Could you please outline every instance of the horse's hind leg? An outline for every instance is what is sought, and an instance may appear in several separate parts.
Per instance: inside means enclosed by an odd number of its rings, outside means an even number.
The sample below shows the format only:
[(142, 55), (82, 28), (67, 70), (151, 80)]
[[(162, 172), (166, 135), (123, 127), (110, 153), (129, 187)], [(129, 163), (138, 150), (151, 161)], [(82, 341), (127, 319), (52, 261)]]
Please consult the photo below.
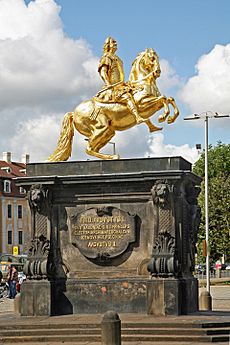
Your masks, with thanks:
[(170, 124), (173, 123), (179, 115), (179, 110), (177, 106), (173, 97), (169, 97), (167, 101), (172, 105), (174, 110), (174, 114), (173, 116), (169, 116), (167, 121), (169, 125)]
[[(95, 148), (96, 152), (99, 152), (101, 148), (102, 148), (114, 137), (115, 133), (115, 131), (110, 128), (109, 127), (108, 131), (101, 136), (101, 139), (99, 143)], [(119, 155), (106, 155), (112, 158), (108, 158), (111, 159), (119, 159)]]
[(89, 138), (88, 144), (87, 145), (86, 152), (90, 155), (103, 159), (119, 159), (119, 155), (113, 155), (103, 154), (98, 151), (107, 144), (111, 138), (115, 135), (115, 131), (110, 127), (108, 121), (106, 117), (101, 115), (99, 120), (96, 125), (93, 134)]

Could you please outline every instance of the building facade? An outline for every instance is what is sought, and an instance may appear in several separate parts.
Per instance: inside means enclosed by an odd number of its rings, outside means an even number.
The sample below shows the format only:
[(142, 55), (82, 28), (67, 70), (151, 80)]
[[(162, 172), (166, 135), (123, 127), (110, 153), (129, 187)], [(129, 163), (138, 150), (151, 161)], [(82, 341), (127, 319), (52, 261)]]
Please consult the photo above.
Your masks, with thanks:
[(13, 162), (11, 159), (11, 152), (3, 152), (3, 158), (0, 162), (0, 253), (26, 254), (27, 250), (27, 244), (30, 237), (30, 218), (28, 204), (26, 197), (26, 193), (24, 189), (15, 185), (14, 178), (19, 177), (25, 177), (26, 173), (26, 164), (29, 160), (29, 155), (22, 155), (22, 162)]

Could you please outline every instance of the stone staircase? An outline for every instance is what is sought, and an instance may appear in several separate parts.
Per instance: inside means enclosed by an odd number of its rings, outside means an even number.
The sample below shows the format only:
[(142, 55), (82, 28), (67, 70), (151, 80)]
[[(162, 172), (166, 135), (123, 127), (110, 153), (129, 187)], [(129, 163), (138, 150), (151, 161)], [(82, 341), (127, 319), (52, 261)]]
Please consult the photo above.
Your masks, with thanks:
[[(122, 344), (130, 343), (135, 344), (142, 342), (148, 344), (162, 344), (171, 343), (175, 344), (186, 343), (192, 343), (228, 342), (230, 338), (230, 321), (225, 322), (221, 321), (210, 322), (208, 321), (174, 321), (172, 322), (165, 320), (161, 322), (156, 321), (152, 322), (147, 321), (141, 322), (122, 322)], [(28, 343), (32, 344), (41, 343), (79, 343), (86, 342), (89, 344), (101, 344), (101, 330), (100, 321), (91, 323), (89, 322), (84, 323), (74, 322), (69, 323), (65, 322), (51, 323), (53, 322), (34, 322), (30, 323), (26, 320), (18, 323), (4, 324), (0, 324), (0, 344), (19, 344)]]

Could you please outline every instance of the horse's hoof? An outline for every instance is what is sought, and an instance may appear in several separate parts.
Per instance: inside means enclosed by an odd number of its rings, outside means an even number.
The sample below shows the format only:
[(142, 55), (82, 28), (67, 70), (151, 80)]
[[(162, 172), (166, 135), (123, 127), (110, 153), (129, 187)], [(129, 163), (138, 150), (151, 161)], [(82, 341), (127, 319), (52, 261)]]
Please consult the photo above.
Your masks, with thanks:
[(159, 127), (152, 125), (154, 126), (150, 126), (149, 128), (149, 132), (151, 133), (157, 131), (159, 131), (163, 129), (163, 127)]
[(158, 118), (158, 122), (161, 123), (165, 121), (166, 119), (166, 117), (164, 116), (159, 116)]
[(120, 158), (120, 156), (118, 155), (114, 155), (112, 156), (111, 156), (113, 160), (119, 160)]
[(170, 116), (171, 117), (168, 117), (167, 123), (170, 124), (172, 124), (174, 122), (174, 118)]

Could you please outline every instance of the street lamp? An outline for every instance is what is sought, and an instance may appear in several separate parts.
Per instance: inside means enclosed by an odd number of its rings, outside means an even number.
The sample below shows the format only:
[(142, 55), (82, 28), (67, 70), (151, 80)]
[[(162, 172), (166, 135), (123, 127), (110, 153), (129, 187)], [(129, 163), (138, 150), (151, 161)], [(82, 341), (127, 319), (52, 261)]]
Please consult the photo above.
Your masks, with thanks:
[(196, 149), (199, 155), (200, 155), (202, 148), (201, 144), (196, 144)]
[(109, 141), (108, 143), (112, 145), (113, 145), (113, 155), (116, 155), (116, 151), (115, 142), (113, 142)]
[(198, 114), (194, 114), (191, 116), (184, 118), (184, 120), (195, 120), (204, 119), (205, 127), (205, 217), (206, 249), (206, 293), (204, 293), (201, 297), (201, 303), (203, 308), (201, 309), (212, 310), (212, 301), (210, 293), (210, 278), (209, 255), (209, 221), (208, 198), (208, 119), (211, 118), (225, 118), (230, 117), (230, 115), (222, 115), (216, 112), (209, 111)]

